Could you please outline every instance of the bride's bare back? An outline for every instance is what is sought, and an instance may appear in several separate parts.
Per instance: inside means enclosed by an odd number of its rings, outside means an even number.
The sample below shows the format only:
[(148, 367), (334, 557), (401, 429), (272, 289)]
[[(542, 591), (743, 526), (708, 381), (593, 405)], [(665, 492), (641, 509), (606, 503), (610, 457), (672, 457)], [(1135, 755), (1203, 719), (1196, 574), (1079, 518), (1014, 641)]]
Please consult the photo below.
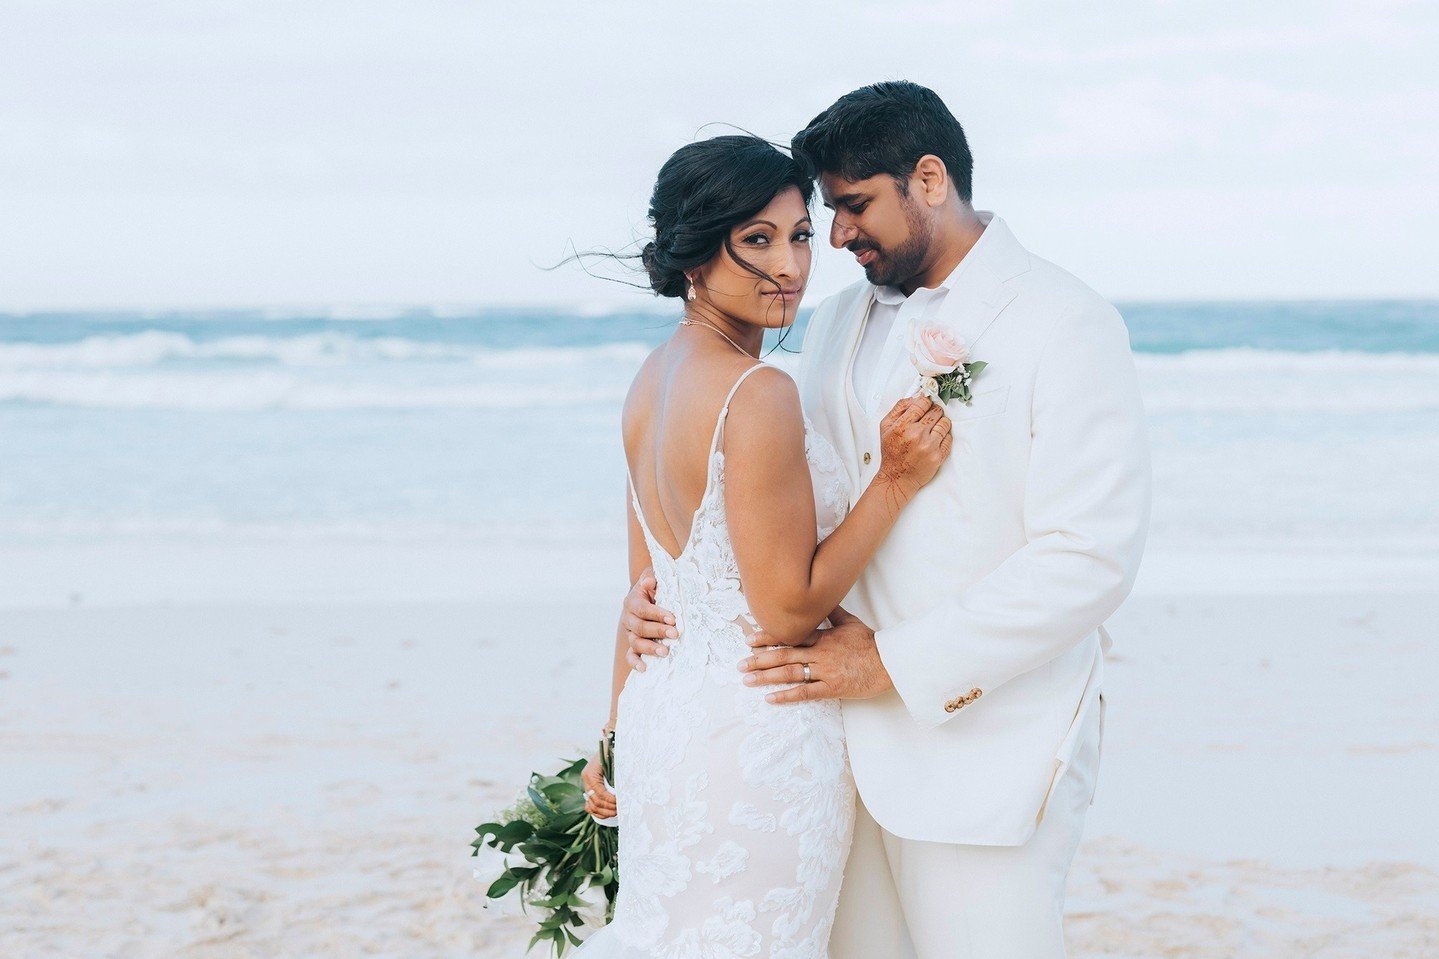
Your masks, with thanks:
[(709, 345), (698, 337), (675, 337), (652, 353), (638, 372), (625, 402), (622, 423), (625, 449), (636, 496), (655, 540), (672, 556), (678, 555), (689, 538), (694, 514), (705, 489), (710, 441), (726, 395), (739, 376), (757, 361), (721, 341)]
[[(742, 390), (736, 384), (757, 362), (716, 329), (695, 322), (681, 328), (648, 358), (635, 380), (625, 406), (623, 427), (632, 491), (640, 509), (631, 522), (631, 580), (647, 565), (637, 520), (642, 516), (656, 542), (671, 558), (680, 555), (690, 538), (693, 518), (705, 492), (712, 443), (726, 458), (724, 505), (744, 592), (763, 630), (781, 644), (799, 643), (832, 611), (853, 584), (907, 501), (934, 476), (950, 449), (949, 426), (941, 408), (920, 397), (899, 401), (881, 428), (881, 469), (860, 497), (845, 525), (821, 545), (815, 520), (816, 496), (806, 455), (808, 429), (794, 382), (780, 370), (761, 363)], [(720, 447), (716, 423), (726, 419), (728, 440)]]

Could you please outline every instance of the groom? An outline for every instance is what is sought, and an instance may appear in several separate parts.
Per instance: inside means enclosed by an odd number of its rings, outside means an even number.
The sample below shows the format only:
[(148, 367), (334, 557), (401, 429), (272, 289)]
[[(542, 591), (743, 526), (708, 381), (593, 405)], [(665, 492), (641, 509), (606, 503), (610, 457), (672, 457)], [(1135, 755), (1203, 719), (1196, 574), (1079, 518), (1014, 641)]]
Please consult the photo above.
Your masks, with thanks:
[[(747, 683), (799, 685), (770, 694), (776, 702), (839, 697), (859, 800), (854, 838), (831, 942), (832, 959), (1045, 959), (1064, 956), (1062, 921), (1065, 882), (1095, 787), (1103, 719), (1104, 622), (1127, 596), (1139, 565), (1149, 514), (1150, 474), (1142, 411), (1126, 328), (1115, 309), (1075, 277), (1024, 249), (1001, 218), (971, 207), (972, 158), (961, 126), (934, 92), (910, 82), (884, 82), (846, 94), (793, 138), (793, 153), (813, 170), (834, 219), (829, 242), (854, 254), (867, 277), (821, 303), (810, 321), (799, 372), (804, 410), (840, 453), (857, 492), (879, 468), (879, 420), (917, 384), (907, 333), (918, 325), (938, 326), (967, 344), (971, 360), (988, 364), (973, 380), (971, 401), (947, 401), (956, 440), (952, 456), (901, 517), (828, 629), (816, 631), (807, 646), (758, 651), (741, 665)], [(642, 669), (641, 654), (660, 655), (666, 613), (652, 605), (653, 579), (645, 578), (626, 599), (631, 665)]]

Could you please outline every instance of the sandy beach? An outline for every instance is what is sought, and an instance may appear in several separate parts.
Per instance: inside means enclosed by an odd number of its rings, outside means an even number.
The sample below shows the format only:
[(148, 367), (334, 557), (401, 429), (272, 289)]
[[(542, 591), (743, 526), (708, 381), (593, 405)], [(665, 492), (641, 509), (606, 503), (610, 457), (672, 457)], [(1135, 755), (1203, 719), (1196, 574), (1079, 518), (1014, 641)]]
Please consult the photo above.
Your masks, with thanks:
[[(593, 751), (609, 711), (616, 617), (629, 584), (630, 470), (622, 423), (637, 373), (670, 338), (719, 334), (795, 378), (857, 376), (851, 406), (874, 406), (912, 365), (895, 350), (961, 337), (981, 406), (954, 413), (956, 523), (937, 523), (916, 564), (955, 546), (1000, 564), (987, 524), (1060, 535), (1067, 553), (1104, 553), (1106, 508), (1138, 459), (1117, 330), (1080, 281), (1122, 316), (1137, 374), (1153, 483), (1143, 559), (1132, 593), (1112, 617), (1098, 786), (1066, 893), (1070, 959), (1439, 959), (1439, 271), (1434, 270), (1439, 94), (1439, 3), (1107, 4), (930, 3), (638, 4), (21, 1), (0, 12), (0, 420), (0, 959), (522, 959), (537, 923), (488, 906), (469, 843), (530, 781)], [(904, 294), (843, 318), (819, 311), (868, 280)], [(705, 139), (751, 135), (787, 150), (794, 167), (739, 139), (676, 153)], [(664, 391), (703, 391), (697, 368), (674, 367)], [(855, 356), (832, 356), (824, 341), (851, 322)], [(1066, 560), (1056, 581), (1078, 598), (1086, 577)], [(806, 228), (792, 190), (816, 173)], [(910, 793), (954, 798), (964, 790), (920, 779)], [(1001, 602), (1000, 634), (1024, 624)]]
[[(528, 937), (524, 922), (487, 913), (467, 855), (473, 824), (511, 798), (528, 770), (576, 753), (604, 712), (611, 578), (579, 569), (563, 603), (545, 602), (518, 562), (469, 602), (450, 596), (405, 603), (377, 588), (365, 599), (110, 603), (83, 562), (69, 566), (79, 590), (65, 603), (0, 609), (0, 806), (8, 825), (0, 841), (0, 952), (27, 957), (519, 956)], [(1067, 932), (1073, 957), (1421, 957), (1439, 955), (1439, 839), (1430, 786), (1439, 776), (1439, 725), (1432, 640), (1439, 595), (1378, 585), (1362, 595), (1272, 590), (1255, 594), (1141, 590), (1111, 622), (1117, 643), (1109, 677), (1109, 722), (1098, 795), (1071, 883)], [(42, 555), (7, 551), (3, 563), (43, 581)]]
[[(458, 317), (421, 311), (352, 319), (304, 313), (0, 315), (0, 806), (0, 957), (519, 957), (527, 924), (486, 911), (468, 853), (474, 825), (510, 802), (531, 769), (549, 770), (588, 747), (606, 713), (614, 618), (624, 589), (624, 475), (618, 409), (636, 365), (665, 332), (655, 315), (495, 310)], [(1431, 813), (1439, 756), (1434, 625), (1439, 608), (1439, 517), (1428, 480), (1439, 468), (1439, 309), (1430, 303), (1163, 303), (1126, 305), (1154, 447), (1155, 504), (1144, 562), (1132, 597), (1113, 619), (1104, 762), (1068, 905), (1071, 955), (1114, 959), (1439, 956), (1439, 827)], [(583, 395), (534, 389), (554, 375), (585, 386)]]

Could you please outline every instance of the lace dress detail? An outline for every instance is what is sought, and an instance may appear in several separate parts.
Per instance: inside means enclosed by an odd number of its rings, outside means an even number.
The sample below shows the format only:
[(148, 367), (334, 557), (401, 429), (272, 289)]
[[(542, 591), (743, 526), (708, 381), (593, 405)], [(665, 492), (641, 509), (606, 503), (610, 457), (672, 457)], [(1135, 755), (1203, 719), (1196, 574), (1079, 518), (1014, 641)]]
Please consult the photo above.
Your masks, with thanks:
[[(615, 757), (620, 836), (620, 890), (613, 923), (589, 938), (575, 955), (584, 959), (824, 959), (852, 831), (854, 803), (838, 701), (830, 700), (781, 705), (768, 704), (763, 697), (778, 686), (754, 689), (741, 683), (737, 663), (751, 652), (746, 640), (757, 628), (743, 592), (727, 526), (724, 499), (723, 428), (729, 405), (739, 385), (763, 363), (745, 372), (731, 390), (720, 413), (711, 446), (706, 487), (681, 554), (672, 557), (651, 535), (636, 497), (632, 504), (644, 533), (658, 582), (657, 602), (675, 613), (680, 632), (666, 657), (647, 658), (645, 672), (631, 672), (619, 698)], [(820, 540), (837, 528), (849, 506), (849, 483), (835, 450), (805, 421), (805, 451), (814, 489)]]

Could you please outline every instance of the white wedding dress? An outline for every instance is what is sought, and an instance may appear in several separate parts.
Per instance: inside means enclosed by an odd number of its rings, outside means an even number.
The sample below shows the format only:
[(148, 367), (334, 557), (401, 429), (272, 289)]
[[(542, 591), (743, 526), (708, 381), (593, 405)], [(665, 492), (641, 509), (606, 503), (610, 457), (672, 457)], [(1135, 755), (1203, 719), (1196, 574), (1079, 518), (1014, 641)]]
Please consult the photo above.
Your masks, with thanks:
[[(631, 672), (619, 698), (614, 768), (619, 824), (619, 893), (613, 922), (587, 939), (575, 954), (579, 959), (824, 959), (853, 828), (854, 796), (837, 700), (772, 705), (763, 697), (776, 688), (743, 686), (736, 664), (752, 652), (745, 639), (757, 629), (742, 588), (726, 522), (723, 438), (729, 404), (742, 382), (762, 364), (745, 371), (730, 391), (714, 429), (705, 489), (681, 555), (673, 558), (654, 540), (635, 496), (632, 504), (643, 528), (658, 583), (657, 603), (674, 612), (681, 631), (668, 656), (648, 658), (645, 672)], [(820, 540), (838, 527), (848, 508), (850, 485), (835, 451), (805, 420), (805, 452), (813, 484)]]

